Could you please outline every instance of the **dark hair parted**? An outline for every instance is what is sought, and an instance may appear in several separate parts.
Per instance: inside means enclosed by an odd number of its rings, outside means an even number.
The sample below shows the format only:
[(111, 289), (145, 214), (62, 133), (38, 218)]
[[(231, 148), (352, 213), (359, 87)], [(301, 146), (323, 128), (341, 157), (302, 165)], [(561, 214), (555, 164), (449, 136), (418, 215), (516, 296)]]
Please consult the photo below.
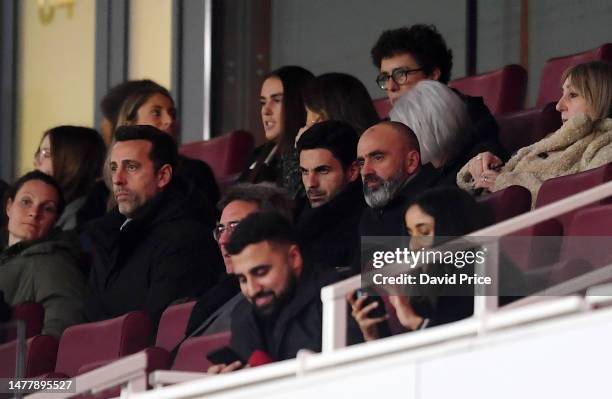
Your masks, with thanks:
[(265, 241), (275, 244), (297, 244), (297, 239), (294, 229), (286, 218), (276, 212), (256, 212), (249, 215), (238, 224), (231, 235), (230, 240), (226, 248), (229, 255), (236, 255), (243, 251), (247, 246)]
[(477, 202), (469, 193), (456, 187), (442, 187), (425, 191), (417, 196), (410, 205), (418, 205), (424, 212), (433, 217), (435, 225), (435, 237), (438, 237), (436, 244), (442, 243), (439, 241), (451, 237), (459, 237), (471, 233), (484, 227), (490, 224), (491, 216), (485, 206)]
[(344, 121), (350, 124), (360, 134), (369, 127), (379, 122), (379, 117), (373, 105), (372, 99), (363, 83), (354, 76), (343, 73), (326, 73), (315, 78), (305, 91), (304, 98), (305, 105), (311, 110), (323, 115), (327, 119)]
[(417, 24), (410, 27), (404, 27), (397, 29), (384, 31), (379, 38), (371, 51), (372, 61), (377, 68), (380, 68), (382, 59), (404, 54), (409, 53), (415, 60), (423, 70), (426, 75), (430, 76), (437, 67), (440, 71), (440, 76), (439, 81), (445, 84), (449, 82), (452, 68), (452, 52), (448, 47), (443, 37), (433, 25)]
[(234, 201), (243, 201), (257, 204), (260, 212), (276, 212), (285, 217), (288, 221), (292, 222), (293, 218), (292, 202), (289, 197), (288, 192), (272, 183), (266, 182), (257, 184), (247, 183), (241, 183), (234, 185), (227, 190), (221, 199), (218, 204), (218, 209), (221, 211), (230, 203)]
[(143, 80), (134, 80), (121, 83), (111, 88), (101, 101), (100, 106), (102, 114), (111, 123), (113, 132), (116, 128), (120, 110), (126, 99), (136, 92), (143, 90), (147, 90), (153, 93), (160, 93), (171, 98), (167, 89), (153, 81), (148, 79)]
[(284, 66), (269, 73), (266, 78), (267, 79), (275, 77), (281, 80), (283, 87), (283, 108), (284, 130), (279, 140), (279, 147), (283, 152), (292, 149), (294, 145), (295, 138), (300, 128), (306, 124), (306, 113), (303, 99), (305, 87), (314, 79), (314, 75), (310, 71), (298, 66)]
[(58, 195), (57, 212), (57, 219), (61, 215), (65, 207), (66, 202), (60, 186), (56, 179), (40, 171), (35, 170), (27, 173), (22, 176), (11, 185), (7, 190), (5, 195), (4, 206), (8, 200), (14, 201), (17, 194), (24, 184), (30, 181), (38, 180), (54, 188)]
[(344, 169), (348, 168), (356, 159), (357, 149), (359, 138), (358, 134), (352, 126), (345, 122), (333, 120), (329, 120), (315, 124), (302, 134), (297, 144), (297, 150), (299, 154), (302, 150), (323, 149), (329, 150), (338, 161), (340, 161)]
[(53, 168), (53, 176), (60, 186), (66, 201), (69, 203), (75, 199), (86, 195), (94, 185), (97, 179), (101, 177), (106, 153), (106, 147), (100, 134), (95, 130), (89, 128), (76, 126), (57, 126), (44, 133), (41, 142), (48, 136), (50, 141), (51, 157)]
[(152, 126), (146, 125), (134, 125), (130, 126), (122, 126), (117, 129), (115, 136), (115, 141), (120, 142), (134, 140), (145, 140), (150, 142), (152, 146), (149, 157), (153, 163), (155, 172), (157, 172), (163, 165), (168, 164), (175, 170), (177, 162), (178, 154), (177, 146), (174, 140), (171, 136)]

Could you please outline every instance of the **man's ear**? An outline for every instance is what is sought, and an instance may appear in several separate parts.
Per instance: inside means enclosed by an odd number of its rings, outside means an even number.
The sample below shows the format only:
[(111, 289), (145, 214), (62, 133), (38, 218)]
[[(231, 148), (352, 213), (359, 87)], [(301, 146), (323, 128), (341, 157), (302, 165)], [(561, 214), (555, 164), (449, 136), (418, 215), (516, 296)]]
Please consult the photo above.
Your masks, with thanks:
[(407, 152), (405, 156), (405, 161), (404, 166), (406, 174), (409, 176), (415, 173), (419, 169), (421, 164), (420, 155), (417, 150), (412, 149)]
[(293, 272), (296, 277), (299, 277), (302, 271), (303, 267), (303, 260), (301, 252), (297, 244), (290, 244), (288, 252), (288, 257), (289, 265)]
[(357, 180), (360, 176), (360, 169), (358, 164), (357, 161), (353, 161), (346, 171), (346, 177), (348, 182), (353, 182)]
[(157, 175), (157, 186), (160, 190), (164, 188), (169, 184), (172, 179), (173, 175), (173, 171), (172, 166), (168, 164), (165, 164), (158, 170)]
[(439, 81), (441, 74), (440, 68), (435, 68), (430, 75), (429, 78), (436, 81)]

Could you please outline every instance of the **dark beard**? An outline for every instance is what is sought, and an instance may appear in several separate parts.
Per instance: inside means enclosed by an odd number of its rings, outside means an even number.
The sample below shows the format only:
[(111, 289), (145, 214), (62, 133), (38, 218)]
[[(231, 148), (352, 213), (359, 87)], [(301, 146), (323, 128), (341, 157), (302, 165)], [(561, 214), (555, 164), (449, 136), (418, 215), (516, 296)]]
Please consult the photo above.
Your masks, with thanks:
[[(274, 292), (266, 291), (259, 294), (252, 298), (252, 302), (256, 316), (263, 321), (268, 321), (276, 319), (276, 318), (285, 305), (291, 300), (294, 294), (297, 281), (295, 275), (291, 274), (290, 275), (287, 288), (283, 293), (278, 296), (276, 296)], [(272, 301), (267, 305), (259, 307), (254, 304), (257, 297), (265, 296), (272, 295)]]

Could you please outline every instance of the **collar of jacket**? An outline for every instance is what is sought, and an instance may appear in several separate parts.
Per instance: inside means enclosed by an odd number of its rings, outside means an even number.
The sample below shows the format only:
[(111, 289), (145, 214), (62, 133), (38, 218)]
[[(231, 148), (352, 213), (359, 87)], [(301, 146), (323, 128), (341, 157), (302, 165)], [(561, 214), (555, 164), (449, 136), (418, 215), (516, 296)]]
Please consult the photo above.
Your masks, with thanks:
[(56, 249), (61, 248), (68, 251), (76, 257), (80, 255), (80, 248), (77, 239), (72, 232), (64, 231), (56, 228), (50, 232), (47, 236), (36, 240), (26, 241), (28, 240), (21, 241), (9, 247), (6, 247), (0, 254), (0, 264), (4, 263), (16, 256), (22, 255), (43, 254), (52, 252)]
[(312, 237), (316, 235), (321, 231), (328, 229), (328, 226), (337, 224), (339, 220), (352, 215), (359, 218), (363, 209), (367, 206), (364, 199), (361, 180), (360, 179), (351, 183), (335, 197), (327, 203), (317, 208), (312, 208), (308, 204), (300, 216), (297, 225), (297, 230), (301, 232), (306, 237)]
[(375, 209), (377, 214), (381, 217), (386, 212), (399, 206), (407, 205), (406, 201), (414, 198), (415, 192), (414, 194), (415, 189), (427, 187), (441, 172), (440, 170), (436, 170), (430, 162), (420, 167), (419, 171), (412, 175), (395, 197), (384, 206)]

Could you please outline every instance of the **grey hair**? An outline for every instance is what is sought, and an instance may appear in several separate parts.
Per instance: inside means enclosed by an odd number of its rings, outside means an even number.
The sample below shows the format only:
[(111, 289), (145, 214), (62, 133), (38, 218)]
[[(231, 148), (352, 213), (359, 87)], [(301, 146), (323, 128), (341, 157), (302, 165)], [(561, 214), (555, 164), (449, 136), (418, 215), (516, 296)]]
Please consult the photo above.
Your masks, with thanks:
[(410, 127), (417, 137), (420, 145), (421, 160), (422, 164), (432, 163), (435, 167), (439, 167), (454, 159), (463, 150), (463, 146), (469, 141), (471, 132), (470, 127), (471, 123), (466, 105), (458, 95), (451, 89), (442, 83), (431, 80), (424, 80), (419, 82), (396, 102), (390, 113), (390, 121), (399, 121)]
[(274, 212), (278, 213), (291, 223), (293, 222), (293, 215), (292, 202), (287, 192), (283, 189), (269, 182), (257, 183), (259, 184), (244, 183), (235, 184), (227, 190), (221, 199), (218, 204), (218, 208), (221, 212), (230, 202), (237, 201), (242, 201), (256, 203), (260, 212)]

